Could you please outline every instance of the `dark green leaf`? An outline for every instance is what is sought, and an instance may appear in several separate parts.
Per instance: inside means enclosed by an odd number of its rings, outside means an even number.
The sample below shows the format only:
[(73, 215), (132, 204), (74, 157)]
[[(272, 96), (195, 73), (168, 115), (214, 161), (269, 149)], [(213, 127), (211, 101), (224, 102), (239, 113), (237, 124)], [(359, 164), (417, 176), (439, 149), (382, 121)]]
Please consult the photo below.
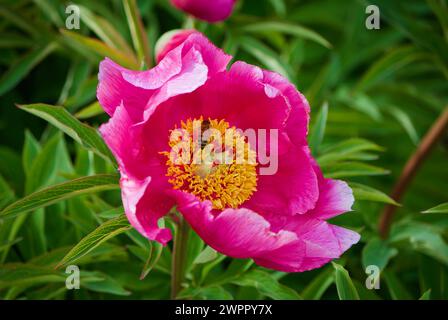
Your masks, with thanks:
[(340, 300), (359, 300), (359, 296), (357, 291), (350, 277), (348, 272), (345, 268), (338, 264), (334, 262), (332, 262), (334, 269), (335, 269), (334, 274), (338, 295)]
[(106, 241), (130, 229), (131, 227), (125, 215), (119, 217), (108, 221), (104, 223), (88, 235), (82, 239), (79, 243), (75, 245), (59, 263), (57, 267), (70, 264), (80, 258), (87, 254), (94, 249)]
[(105, 190), (118, 189), (118, 179), (116, 175), (108, 175), (97, 175), (85, 177), (66, 182), (40, 190), (25, 197), (11, 204), (0, 212), (0, 218), (8, 218), (47, 206), (56, 202), (83, 194), (86, 194)]
[(96, 131), (96, 130), (89, 126), (80, 122), (66, 110), (62, 107), (43, 104), (32, 104), (30, 105), (19, 105), (20, 108), (50, 122), (82, 145), (106, 159), (108, 159), (115, 163), (114, 158), (110, 151)]
[(248, 286), (256, 288), (261, 294), (266, 296), (275, 300), (296, 300), (301, 298), (297, 292), (292, 289), (281, 284), (271, 275), (269, 273), (259, 270), (251, 270), (232, 282), (240, 286)]

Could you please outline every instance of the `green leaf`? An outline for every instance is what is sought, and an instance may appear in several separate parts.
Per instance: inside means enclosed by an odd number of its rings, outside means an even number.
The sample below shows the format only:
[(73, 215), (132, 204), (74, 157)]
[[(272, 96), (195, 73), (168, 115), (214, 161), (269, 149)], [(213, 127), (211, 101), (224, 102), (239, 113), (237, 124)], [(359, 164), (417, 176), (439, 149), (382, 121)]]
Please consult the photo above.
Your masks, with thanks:
[(318, 161), (321, 166), (329, 165), (339, 161), (345, 160), (349, 160), (352, 155), (357, 154), (361, 152), (372, 151), (383, 151), (383, 148), (374, 143), (364, 139), (356, 138), (352, 138), (341, 142), (326, 148), (321, 152), (322, 155), (318, 157)]
[(89, 194), (100, 191), (106, 190), (119, 189), (118, 178), (116, 175), (103, 174), (79, 178), (46, 188), (31, 194), (17, 201), (0, 211), (0, 218), (8, 218), (47, 206), (56, 202), (83, 194)]
[(261, 42), (253, 38), (245, 36), (247, 37), (242, 37), (238, 40), (244, 50), (253, 56), (257, 59), (268, 68), (288, 78), (290, 77), (288, 70), (291, 70), (286, 64), (285, 62), (281, 61), (278, 54)]
[(12, 246), (21, 241), (22, 241), (22, 238), (17, 238), (17, 239), (10, 241), (6, 243), (0, 243), (0, 252), (1, 252), (6, 249), (8, 249)]
[(357, 291), (350, 277), (348, 272), (345, 268), (338, 264), (334, 262), (332, 262), (334, 269), (335, 269), (334, 274), (338, 295), (340, 300), (359, 300), (359, 296)]
[(187, 288), (181, 291), (178, 296), (178, 299), (192, 299), (215, 300), (233, 300), (233, 296), (230, 293), (220, 286), (209, 286), (211, 287), (199, 288)]
[(334, 273), (332, 269), (328, 268), (321, 272), (318, 276), (314, 277), (310, 283), (304, 289), (301, 294), (304, 300), (319, 300), (326, 291), (334, 282)]
[(404, 112), (404, 111), (397, 107), (390, 107), (386, 110), (392, 114), (401, 125), (404, 129), (410, 138), (412, 142), (416, 145), (418, 145), (420, 139), (412, 121), (408, 114)]
[(94, 128), (82, 123), (78, 120), (62, 107), (43, 104), (32, 104), (28, 105), (19, 105), (19, 108), (37, 116), (49, 122), (64, 132), (85, 147), (107, 160), (111, 160), (115, 164), (115, 160), (112, 154), (102, 139)]
[(362, 184), (350, 182), (349, 184), (353, 191), (354, 196), (357, 201), (362, 200), (378, 202), (390, 204), (397, 206), (401, 206), (401, 205), (384, 193), (378, 190), (368, 186)]
[(317, 116), (317, 118), (310, 135), (309, 141), (310, 149), (311, 149), (314, 156), (318, 155), (318, 150), (324, 136), (326, 125), (328, 114), (328, 103), (324, 103), (322, 107)]
[(431, 289), (428, 289), (427, 291), (423, 293), (423, 295), (418, 299), (421, 300), (430, 300), (431, 293)]
[(160, 258), (163, 249), (163, 245), (158, 242), (154, 241), (150, 241), (150, 246), (149, 255), (146, 261), (140, 276), (140, 279), (143, 280), (155, 266)]
[(10, 203), (15, 199), (15, 195), (14, 192), (8, 184), (0, 174), (0, 209), (3, 209), (6, 205)]
[(422, 212), (423, 213), (427, 214), (428, 213), (448, 213), (448, 202), (446, 203), (444, 203), (437, 206), (429, 209)]
[(142, 63), (144, 62), (148, 67), (152, 65), (148, 41), (142, 20), (138, 9), (136, 0), (123, 0), (123, 4), (125, 11), (135, 50), (136, 50), (140, 61)]
[(50, 269), (43, 267), (35, 266), (24, 264), (15, 263), (13, 264), (4, 264), (0, 270), (0, 289), (16, 286), (23, 285), (28, 285), (47, 284), (53, 282), (58, 282), (62, 283), (65, 281), (66, 277), (63, 272)]
[(85, 6), (78, 5), (80, 9), (80, 18), (87, 26), (90, 29), (102, 40), (109, 46), (133, 56), (134, 54), (124, 38), (121, 35), (109, 21), (100, 16), (95, 14)]
[(407, 46), (405, 47), (395, 48), (389, 52), (383, 57), (375, 62), (371, 66), (364, 74), (356, 87), (356, 91), (364, 91), (373, 86), (389, 78), (399, 70), (410, 64), (423, 59), (428, 58), (428, 54), (423, 52), (415, 47), (411, 46)]
[[(27, 19), (20, 15), (19, 16), (19, 12), (10, 10), (4, 5), (0, 5), (0, 16), (1, 16), (6, 19), (5, 20), (10, 22), (14, 25), (33, 36), (34, 37), (38, 35), (40, 30), (36, 29), (36, 27)], [(20, 13), (22, 13), (22, 10), (20, 10)]]
[(56, 268), (73, 263), (75, 261), (80, 258), (84, 256), (104, 242), (132, 228), (131, 227), (125, 215), (119, 217), (108, 221), (99, 226), (99, 227), (85, 237), (69, 251), (59, 263)]
[(37, 141), (29, 130), (25, 130), (25, 141), (22, 153), (22, 162), (25, 173), (27, 177), (30, 175), (31, 168), (34, 160), (41, 150), (41, 147), (38, 141)]
[(58, 27), (62, 27), (64, 24), (60, 15), (58, 11), (58, 4), (53, 1), (47, 0), (33, 0), (36, 4), (46, 16), (47, 17), (52, 21), (54, 25)]
[(302, 26), (296, 24), (281, 22), (271, 22), (259, 22), (242, 27), (241, 30), (248, 32), (267, 32), (271, 31), (289, 34), (297, 37), (313, 41), (327, 48), (332, 48), (331, 44), (323, 37), (316, 32), (312, 30)]
[(55, 43), (51, 43), (45, 47), (36, 49), (35, 49), (26, 54), (20, 58), (14, 63), (11, 66), (2, 76), (0, 79), (0, 97), (4, 94), (15, 87), (22, 79), (24, 79), (31, 70), (51, 53), (56, 47)]
[(201, 264), (209, 262), (217, 258), (218, 256), (217, 252), (212, 248), (209, 246), (207, 246), (196, 258), (193, 262), (193, 264)]
[(205, 282), (210, 285), (211, 284), (224, 284), (230, 282), (235, 279), (239, 278), (241, 276), (247, 271), (248, 271), (253, 264), (253, 260), (249, 259), (232, 259), (231, 263), (223, 274), (217, 276), (209, 277), (212, 279), (206, 278), (206, 277), (211, 268), (215, 266), (215, 264), (222, 259), (223, 255), (209, 264), (205, 264), (202, 276), (202, 278), (206, 280)]
[(93, 103), (80, 110), (80, 111), (75, 114), (75, 117), (79, 119), (85, 119), (89, 118), (102, 114), (104, 114), (104, 111), (99, 103), (97, 101)]
[(362, 260), (364, 268), (368, 266), (373, 265), (377, 266), (380, 270), (384, 269), (391, 258), (392, 258), (398, 254), (398, 249), (390, 247), (386, 241), (376, 238), (370, 240), (363, 249), (362, 256)]
[(269, 1), (271, 5), (274, 9), (276, 12), (276, 14), (280, 16), (284, 16), (286, 13), (286, 6), (284, 0), (269, 0)]
[(328, 166), (322, 166), (323, 171), (327, 174), (324, 175), (329, 178), (342, 178), (360, 176), (368, 176), (385, 175), (391, 173), (387, 170), (379, 167), (364, 163), (360, 162), (345, 162), (343, 163), (336, 163), (331, 166), (327, 167)]
[(128, 54), (119, 50), (109, 46), (105, 43), (97, 39), (81, 35), (76, 32), (61, 29), (60, 31), (66, 39), (68, 43), (70, 43), (73, 45), (77, 45), (84, 49), (86, 49), (90, 52), (92, 52), (101, 57), (108, 57), (124, 67), (132, 69), (137, 70), (139, 69), (139, 65), (134, 56)]
[(275, 300), (297, 300), (301, 298), (297, 292), (292, 289), (281, 284), (270, 274), (264, 271), (258, 270), (251, 270), (240, 277), (233, 281), (234, 284), (241, 286), (247, 286), (256, 288), (261, 294), (266, 296)]
[(408, 291), (407, 290), (395, 274), (390, 272), (383, 272), (382, 275), (385, 281), (389, 291), (389, 293), (393, 300), (411, 300), (412, 298)]
[(34, 158), (31, 164), (27, 178), (25, 190), (27, 194), (37, 190), (42, 186), (46, 186), (51, 183), (54, 178), (56, 174), (57, 163), (61, 153), (62, 143), (62, 134), (55, 134), (43, 147), (42, 151), (38, 154), (34, 155)]
[(366, 94), (362, 92), (351, 92), (347, 87), (343, 87), (336, 93), (336, 99), (340, 102), (345, 104), (346, 106), (365, 114), (371, 118), (376, 121), (382, 121), (382, 115), (379, 107), (375, 101), (370, 97)]
[[(131, 294), (131, 292), (123, 288), (123, 287), (120, 283), (110, 276), (98, 271), (94, 272), (83, 271), (81, 274), (81, 287), (86, 288), (91, 291), (103, 293), (107, 293), (120, 296), (127, 296)], [(84, 278), (89, 277), (86, 279)]]
[(430, 256), (448, 266), (448, 245), (446, 242), (439, 229), (431, 225), (417, 222), (408, 222), (408, 223), (396, 225), (392, 228), (389, 239), (390, 243), (406, 240), (411, 244), (413, 249), (426, 255)]
[(422, 293), (430, 289), (432, 299), (446, 299), (447, 295), (446, 284), (446, 272), (445, 274), (446, 267), (441, 263), (425, 255), (420, 255), (419, 272), (419, 277), (420, 289)]

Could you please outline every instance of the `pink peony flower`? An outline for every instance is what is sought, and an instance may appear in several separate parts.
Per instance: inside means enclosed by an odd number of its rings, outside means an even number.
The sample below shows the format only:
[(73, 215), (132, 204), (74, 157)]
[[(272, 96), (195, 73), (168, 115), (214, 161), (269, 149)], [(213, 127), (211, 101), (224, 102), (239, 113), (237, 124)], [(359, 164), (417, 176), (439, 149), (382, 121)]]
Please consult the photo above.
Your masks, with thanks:
[[(223, 254), (237, 258), (251, 258), (261, 266), (287, 272), (298, 272), (317, 268), (338, 257), (361, 237), (355, 232), (330, 224), (325, 220), (351, 210), (354, 200), (351, 189), (345, 182), (324, 178), (307, 145), (307, 137), (310, 108), (304, 96), (286, 79), (279, 75), (239, 61), (226, 69), (232, 57), (221, 51), (199, 32), (190, 32), (180, 41), (174, 39), (177, 45), (160, 56), (161, 60), (153, 69), (145, 71), (130, 71), (107, 59), (100, 63), (98, 98), (104, 109), (111, 117), (108, 123), (101, 126), (100, 131), (118, 161), (121, 177), (122, 200), (129, 222), (147, 238), (165, 244), (171, 239), (170, 230), (159, 226), (158, 221), (175, 205), (191, 226), (207, 244)], [(225, 132), (232, 131), (242, 144), (245, 155), (256, 155), (255, 163), (246, 162), (214, 163), (210, 165), (177, 163), (169, 156), (178, 141), (202, 147), (202, 141), (193, 140), (188, 133), (205, 126)], [(269, 150), (274, 140), (256, 149), (250, 142), (238, 135), (238, 130), (255, 129), (278, 130), (278, 153), (278, 164), (275, 174), (261, 174), (264, 166), (259, 152)], [(189, 148), (182, 151), (189, 156), (199, 149)], [(173, 141), (172, 136), (179, 129), (184, 129)], [(234, 139), (227, 142), (233, 147)]]
[(228, 18), (232, 12), (236, 0), (171, 0), (172, 4), (179, 9), (184, 11), (190, 14), (199, 19), (207, 21), (211, 23), (222, 21)]

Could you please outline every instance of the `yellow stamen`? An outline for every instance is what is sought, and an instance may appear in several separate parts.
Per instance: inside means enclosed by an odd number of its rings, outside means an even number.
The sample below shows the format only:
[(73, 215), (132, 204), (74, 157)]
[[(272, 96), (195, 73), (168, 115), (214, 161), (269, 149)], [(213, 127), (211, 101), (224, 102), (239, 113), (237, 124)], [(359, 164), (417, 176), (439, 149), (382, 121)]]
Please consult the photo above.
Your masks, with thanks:
[[(229, 123), (223, 120), (210, 119), (206, 120), (202, 118), (182, 121), (180, 130), (176, 128), (171, 131), (169, 144), (172, 152), (160, 152), (167, 156), (167, 176), (174, 189), (182, 190), (193, 194), (202, 200), (211, 200), (214, 209), (236, 208), (249, 199), (256, 190), (257, 183), (256, 162), (256, 153), (251, 148), (245, 137), (234, 127), (230, 128)], [(206, 139), (203, 134), (209, 129), (212, 134)]]

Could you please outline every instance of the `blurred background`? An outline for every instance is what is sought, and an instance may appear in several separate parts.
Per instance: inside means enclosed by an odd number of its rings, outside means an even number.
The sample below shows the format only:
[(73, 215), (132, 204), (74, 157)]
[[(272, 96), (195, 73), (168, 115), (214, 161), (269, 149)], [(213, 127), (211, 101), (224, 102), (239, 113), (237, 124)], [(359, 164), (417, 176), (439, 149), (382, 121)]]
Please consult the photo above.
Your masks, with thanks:
[[(43, 103), (61, 106), (80, 121), (96, 127), (107, 120), (96, 100), (98, 63), (106, 56), (129, 68), (139, 69), (139, 52), (134, 47), (129, 7), (136, 8), (142, 19), (149, 48), (152, 52), (159, 37), (169, 30), (193, 26), (234, 57), (280, 73), (289, 78), (308, 99), (311, 107), (310, 145), (327, 177), (344, 179), (353, 187), (357, 201), (353, 212), (333, 219), (335, 223), (360, 232), (363, 239), (333, 265), (300, 274), (287, 274), (258, 268), (249, 261), (233, 260), (210, 251), (195, 234), (190, 234), (187, 286), (180, 296), (195, 299), (342, 299), (346, 298), (377, 299), (448, 299), (448, 218), (446, 206), (421, 213), (448, 201), (448, 138), (446, 132), (422, 164), (399, 202), (388, 237), (382, 241), (377, 228), (386, 204), (396, 204), (389, 196), (406, 162), (415, 152), (422, 139), (448, 104), (448, 8), (446, 0), (378, 1), (331, 0), (239, 0), (231, 17), (224, 22), (213, 25), (191, 19), (164, 0), (120, 1), (0, 0), (0, 209), (44, 187), (82, 176), (116, 172), (111, 164), (85, 148), (44, 120), (18, 108), (15, 104)], [(115, 190), (75, 197), (10, 219), (0, 220), (0, 299), (169, 299), (170, 247), (162, 249), (146, 241), (134, 231), (127, 229), (115, 237), (111, 234), (101, 234), (102, 239), (73, 254), (73, 248), (101, 225), (122, 213), (119, 191)], [(53, 269), (64, 258), (60, 266), (75, 264), (81, 269), (81, 290), (67, 290), (65, 268)], [(80, 9), (80, 30), (66, 30), (66, 7), (75, 3)], [(366, 6), (376, 4), (380, 10), (380, 29), (367, 30)], [(370, 290), (365, 285), (368, 265), (377, 265), (380, 271), (379, 288)], [(349, 292), (343, 293), (344, 282), (349, 284)]]

